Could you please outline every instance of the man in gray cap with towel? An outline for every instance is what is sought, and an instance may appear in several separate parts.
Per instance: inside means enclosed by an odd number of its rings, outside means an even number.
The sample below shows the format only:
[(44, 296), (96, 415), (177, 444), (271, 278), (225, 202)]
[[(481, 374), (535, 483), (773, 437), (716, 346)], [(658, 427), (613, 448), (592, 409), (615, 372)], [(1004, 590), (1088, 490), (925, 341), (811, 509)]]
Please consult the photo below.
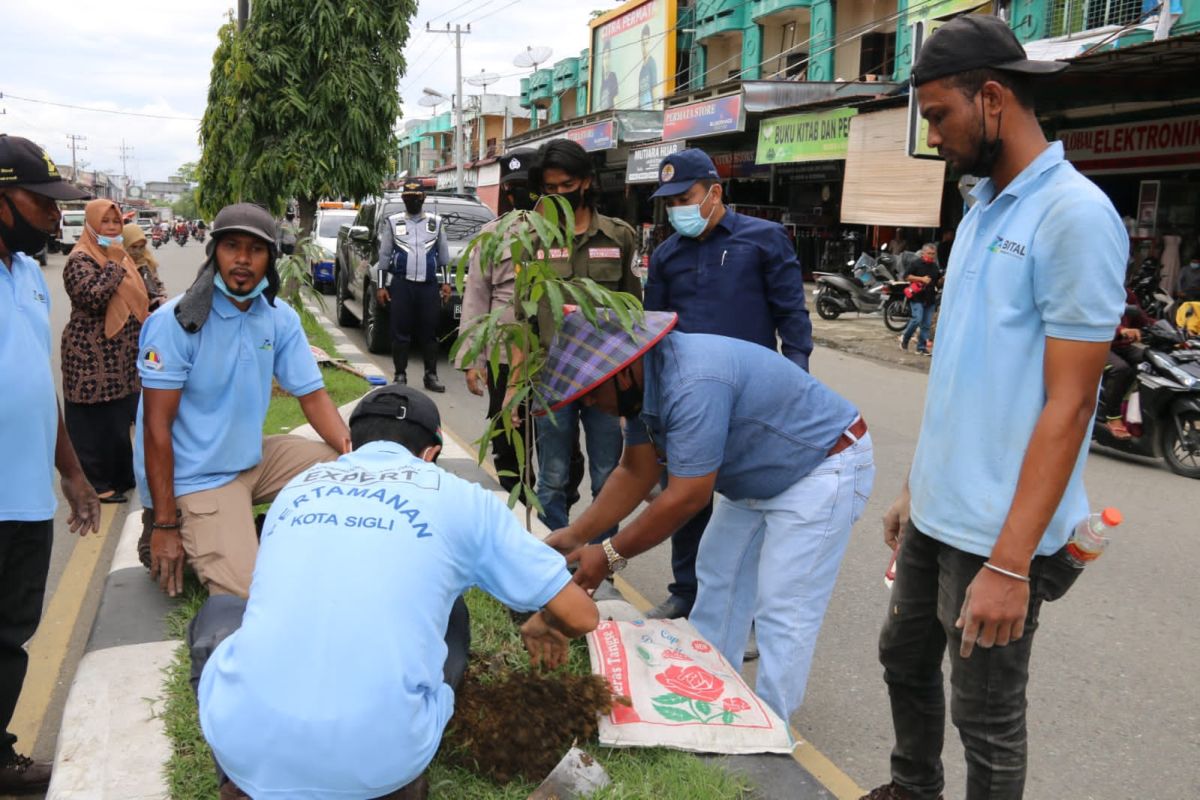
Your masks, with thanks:
[[(277, 231), (270, 213), (259, 205), (240, 203), (223, 208), (216, 217), (204, 264), (188, 292), (166, 303), (144, 322), (140, 339), (138, 365), (143, 387), (135, 440), (135, 471), (143, 505), (152, 510), (151, 573), (172, 597), (181, 591), (184, 553), (210, 593), (247, 596), (258, 546), (252, 506), (270, 500), (292, 477), (317, 462), (333, 460), (350, 449), (350, 433), (328, 394), (295, 310), (275, 297), (280, 282), (275, 267)], [(261, 436), (274, 380), (298, 399), (305, 416), (325, 442), (294, 436)]]
[(1124, 305), (1123, 276), (1129, 241), (1109, 198), (1065, 161), (1061, 142), (1047, 142), (1033, 106), (1034, 80), (1063, 70), (1065, 63), (1030, 61), (1013, 33), (1000, 17), (971, 13), (943, 24), (920, 50), (911, 75), (921, 114), (929, 123), (928, 143), (959, 172), (983, 179), (972, 192), (974, 203), (960, 224), (950, 259), (922, 427), (907, 486), (884, 518), (884, 539), (897, 552), (895, 580), (879, 645), (895, 730), (890, 782), (868, 793), (869, 800), (936, 800), (944, 789), (942, 750), (945, 710), (942, 663), (949, 648), (951, 713), (966, 752), (966, 800), (1016, 800), (1023, 795), (1027, 764), (1026, 697), (1032, 641), (1042, 603), (1062, 597), (1080, 572), (1066, 562), (1064, 547), (1074, 526), (1089, 514), (1082, 474), (1102, 370)]

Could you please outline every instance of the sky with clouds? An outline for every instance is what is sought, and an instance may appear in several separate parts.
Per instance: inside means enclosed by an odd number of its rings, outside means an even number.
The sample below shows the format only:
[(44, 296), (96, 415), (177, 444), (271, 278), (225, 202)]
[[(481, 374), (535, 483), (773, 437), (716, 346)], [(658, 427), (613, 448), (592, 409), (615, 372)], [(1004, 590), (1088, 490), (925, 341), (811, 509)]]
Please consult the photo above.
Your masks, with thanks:
[[(217, 32), (235, 0), (178, 0), (135, 4), (129, 10), (100, 15), (94, 2), (77, 0), (0, 0), (0, 14), (5, 32), (5, 67), (0, 73), (0, 131), (31, 138), (47, 149), (58, 164), (71, 164), (69, 134), (85, 136), (76, 155), (83, 168), (122, 174), (121, 146), (128, 148), (127, 172), (135, 181), (164, 180), (181, 164), (199, 158), (197, 131), (204, 108)], [(405, 119), (430, 116), (432, 110), (416, 105), (426, 86), (450, 96), (455, 90), (454, 36), (425, 33), (426, 22), (444, 29), (446, 22), (472, 23), (472, 34), (463, 37), (463, 77), (486, 71), (504, 76), (488, 93), (519, 94), (519, 77), (529, 71), (513, 67), (513, 58), (528, 45), (552, 47), (551, 61), (577, 54), (587, 46), (590, 10), (615, 8), (618, 0), (421, 0), (406, 50), (408, 73), (400, 80)], [(480, 90), (463, 85), (468, 96)], [(65, 108), (51, 102), (84, 108)]]

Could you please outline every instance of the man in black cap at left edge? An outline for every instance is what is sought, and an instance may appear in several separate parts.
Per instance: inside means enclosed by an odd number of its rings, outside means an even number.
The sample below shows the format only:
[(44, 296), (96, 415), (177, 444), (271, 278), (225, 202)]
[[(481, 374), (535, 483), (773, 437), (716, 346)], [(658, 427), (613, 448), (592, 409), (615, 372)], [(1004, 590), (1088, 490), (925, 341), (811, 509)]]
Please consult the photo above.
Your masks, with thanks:
[(52, 767), (15, 752), (16, 736), (9, 730), (29, 661), (24, 646), (37, 629), (42, 609), (53, 538), (53, 520), (57, 504), (53, 486), (53, 470), (58, 470), (70, 512), (67, 520), (70, 530), (81, 535), (99, 531), (100, 507), (63, 426), (51, 366), (51, 336), (48, 289), (37, 262), (31, 256), (44, 248), (61, 217), (56, 200), (83, 199), (88, 195), (63, 181), (49, 155), (28, 139), (0, 134), (0, 295), (0, 411), (0, 452), (7, 454), (0, 468), (0, 795), (44, 791), (48, 786)]

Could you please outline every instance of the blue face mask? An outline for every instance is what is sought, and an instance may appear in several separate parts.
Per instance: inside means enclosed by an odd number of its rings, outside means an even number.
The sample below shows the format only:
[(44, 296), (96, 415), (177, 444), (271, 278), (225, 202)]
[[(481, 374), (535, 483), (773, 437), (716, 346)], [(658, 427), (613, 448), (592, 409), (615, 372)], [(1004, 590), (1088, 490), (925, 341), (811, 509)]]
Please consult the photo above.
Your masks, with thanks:
[(703, 233), (708, 224), (709, 217), (702, 215), (700, 210), (701, 206), (708, 196), (707, 191), (700, 204), (682, 206), (668, 207), (667, 211), (670, 224), (682, 236), (692, 238), (697, 237)]
[(107, 248), (114, 245), (119, 246), (123, 246), (123, 235), (109, 236), (105, 236), (97, 233), (96, 238), (99, 245), (103, 248)]
[(229, 289), (221, 277), (219, 272), (214, 274), (213, 283), (217, 290), (233, 301), (246, 301), (255, 299), (260, 295), (268, 288), (269, 282), (265, 276), (254, 289), (245, 294), (236, 294)]

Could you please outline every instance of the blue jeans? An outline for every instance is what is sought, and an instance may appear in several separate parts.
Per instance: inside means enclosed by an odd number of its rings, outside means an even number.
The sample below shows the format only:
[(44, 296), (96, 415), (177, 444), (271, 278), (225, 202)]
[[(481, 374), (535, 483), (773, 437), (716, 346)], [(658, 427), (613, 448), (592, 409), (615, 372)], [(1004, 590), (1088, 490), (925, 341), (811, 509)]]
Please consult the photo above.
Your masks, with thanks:
[(537, 496), (544, 509), (539, 518), (551, 531), (564, 527), (569, 523), (568, 487), (570, 480), (570, 464), (574, 442), (578, 440), (578, 430), (581, 423), (584, 430), (586, 452), (593, 498), (598, 495), (606, 479), (619, 462), (624, 444), (619, 419), (593, 408), (585, 407), (577, 402), (568, 405), (539, 419), (536, 425), (536, 439), (538, 458), (538, 473)]
[(917, 351), (924, 352), (927, 348), (927, 343), (931, 337), (931, 329), (935, 303), (925, 303), (910, 301), (911, 317), (903, 333), (902, 340), (906, 347), (914, 332), (920, 329), (917, 338)]
[(740, 671), (752, 621), (755, 625), (760, 658), (755, 691), (777, 713), (787, 720), (803, 700), (815, 644), (854, 523), (862, 514), (873, 485), (875, 471), (871, 440), (869, 435), (821, 463), (816, 469), (779, 495), (769, 499), (733, 501), (719, 496), (700, 545), (697, 561), (698, 594), (689, 621), (736, 669)]

